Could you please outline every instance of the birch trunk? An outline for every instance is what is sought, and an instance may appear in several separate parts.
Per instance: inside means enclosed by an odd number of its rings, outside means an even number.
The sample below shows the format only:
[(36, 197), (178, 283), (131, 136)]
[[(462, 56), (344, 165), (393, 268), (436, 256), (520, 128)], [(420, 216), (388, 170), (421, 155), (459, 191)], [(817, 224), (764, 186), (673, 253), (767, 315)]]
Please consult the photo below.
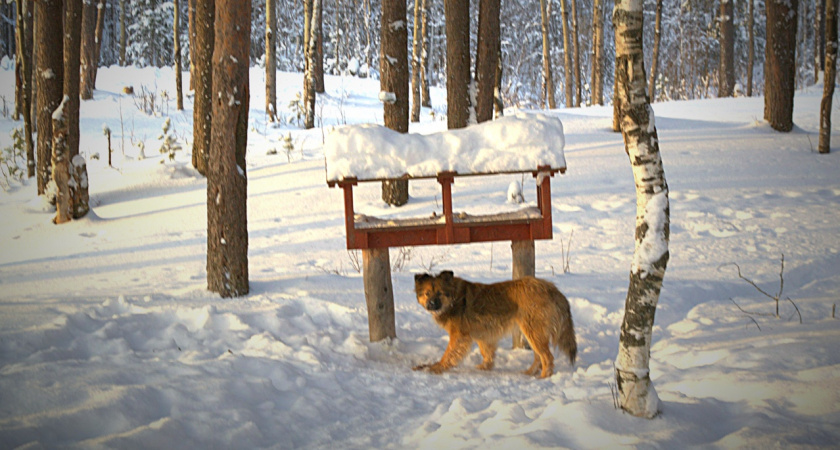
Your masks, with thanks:
[(592, 101), (593, 104), (603, 105), (603, 86), (604, 82), (603, 71), (603, 22), (604, 17), (603, 8), (603, 0), (594, 0), (593, 9), (593, 30), (592, 71), (591, 83)]
[(668, 188), (661, 160), (653, 113), (646, 92), (643, 47), (643, 0), (618, 0), (616, 4), (613, 19), (616, 29), (617, 98), (620, 102), (620, 123), (626, 151), (632, 166), (636, 188), (637, 207), (635, 235), (635, 249), (625, 307), (625, 313), (621, 329), (618, 355), (616, 361), (616, 380), (621, 408), (636, 416), (651, 418), (659, 413), (659, 400), (651, 382), (649, 368), (650, 350), (655, 313), (669, 256), (669, 207)]
[(655, 82), (657, 74), (661, 35), (662, 0), (656, 0), (655, 23), (654, 34), (653, 51), (651, 61), (651, 68), (649, 76), (648, 86), (649, 98), (651, 103), (655, 102), (656, 98), (655, 93)]
[(826, 35), (825, 40), (826, 46), (825, 65), (824, 88), (823, 97), (821, 103), (820, 112), (821, 116), (819, 138), (819, 153), (826, 154), (830, 152), (831, 125), (831, 119), (832, 101), (835, 87), (836, 67), (836, 63), (838, 48), (838, 39), (837, 0), (826, 0), (825, 16), (826, 18)]
[(571, 37), (573, 41), (573, 45), (574, 59), (573, 64), (575, 92), (575, 96), (574, 107), (581, 107), (581, 99), (582, 85), (580, 64), (579, 38), (577, 6), (577, 0), (570, 0), (572, 20), (571, 23)]
[(734, 45), (735, 41), (734, 30), (734, 9), (732, 0), (722, 0), (720, 4), (720, 51), (719, 74), (719, 86), (718, 97), (731, 97), (734, 93), (735, 76), (734, 61)]
[(564, 86), (566, 107), (571, 107), (574, 100), (574, 94), (572, 90), (574, 79), (572, 69), (572, 54), (570, 42), (569, 43), (568, 9), (566, 5), (566, 0), (561, 0), (561, 6), (562, 27), (563, 39), (564, 63), (565, 79)]

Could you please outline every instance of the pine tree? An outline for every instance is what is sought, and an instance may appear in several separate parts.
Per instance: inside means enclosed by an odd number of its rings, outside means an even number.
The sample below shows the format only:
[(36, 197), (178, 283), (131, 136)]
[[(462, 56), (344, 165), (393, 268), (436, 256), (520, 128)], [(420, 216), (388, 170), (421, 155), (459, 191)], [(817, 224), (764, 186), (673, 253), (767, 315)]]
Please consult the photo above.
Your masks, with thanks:
[(63, 23), (64, 13), (62, 0), (37, 0), (35, 4), (35, 56), (37, 64), (35, 75), (37, 94), (37, 191), (39, 196), (45, 194), (47, 185), (51, 178), (52, 140), (53, 136), (52, 127), (52, 115), (61, 102), (63, 89)]
[[(385, 126), (401, 133), (407, 133), (409, 128), (409, 84), (406, 18), (406, 0), (383, 0), (381, 27), (380, 87), (382, 94)], [(382, 182), (382, 198), (386, 203), (397, 206), (404, 205), (408, 200), (408, 180), (395, 180)]]
[(192, 59), (194, 66), (194, 79), (193, 86), (195, 90), (192, 163), (193, 167), (203, 175), (207, 175), (208, 157), (211, 145), (212, 115), (212, 92), (213, 80), (212, 57), (214, 49), (214, 40), (215, 5), (214, 0), (204, 0), (196, 2), (194, 21), (194, 30), (189, 31), (194, 34), (195, 47), (192, 51)]
[(795, 53), (798, 16), (798, 0), (767, 0), (766, 5), (767, 16), (766, 31), (767, 41), (765, 59), (765, 100), (764, 117), (775, 130), (785, 132), (791, 131), (793, 127), (793, 111), (796, 69)]
[(470, 82), (470, 66), (469, 43), (470, 39), (469, 14), (469, 2), (458, 0), (444, 0), (446, 36), (446, 60), (447, 102), (448, 108), (447, 123), (449, 129), (465, 128), (469, 124), (470, 110), (469, 88)]

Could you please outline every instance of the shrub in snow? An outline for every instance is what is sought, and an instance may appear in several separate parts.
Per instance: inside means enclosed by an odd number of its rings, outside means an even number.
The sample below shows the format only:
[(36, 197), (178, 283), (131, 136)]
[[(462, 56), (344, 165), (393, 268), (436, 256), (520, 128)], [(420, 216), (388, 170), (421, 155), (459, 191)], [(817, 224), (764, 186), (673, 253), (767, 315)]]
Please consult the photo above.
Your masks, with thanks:
[(18, 160), (25, 164), (23, 131), (19, 128), (15, 128), (9, 133), (12, 140), (12, 145), (4, 148), (0, 154), (0, 172), (4, 178), (0, 184), (4, 190), (8, 190), (11, 185), (11, 181), (16, 180), (22, 183), (24, 176), (24, 171), (19, 165)]
[[(157, 138), (163, 141), (159, 150), (160, 154), (168, 154), (170, 161), (173, 161), (175, 157), (175, 152), (182, 148), (173, 135), (171, 131), (171, 127), (170, 118), (166, 118), (162, 127), (162, 134)], [(143, 148), (141, 145), (141, 156), (143, 156)], [(142, 159), (139, 156), (138, 159)]]

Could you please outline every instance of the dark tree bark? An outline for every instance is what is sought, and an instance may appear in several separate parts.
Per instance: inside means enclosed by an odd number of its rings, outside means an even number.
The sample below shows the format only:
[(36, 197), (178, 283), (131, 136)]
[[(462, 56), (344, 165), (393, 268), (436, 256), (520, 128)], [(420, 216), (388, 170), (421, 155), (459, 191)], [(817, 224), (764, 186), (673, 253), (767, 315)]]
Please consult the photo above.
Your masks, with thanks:
[(574, 59), (573, 64), (574, 76), (575, 96), (574, 107), (581, 107), (581, 99), (582, 85), (580, 65), (579, 38), (577, 14), (577, 0), (570, 0), (571, 8), (571, 37), (573, 41), (573, 45)]
[[(64, 114), (60, 112), (51, 116), (53, 136), (51, 162), (51, 170), (56, 188), (55, 191), (55, 198), (56, 214), (53, 220), (54, 224), (60, 224), (68, 222), (72, 219), (72, 204), (70, 191), (70, 176), (69, 157), (67, 149), (67, 135), (68, 133)], [(66, 106), (69, 97), (65, 96), (58, 109), (63, 111)]]
[(94, 40), (94, 56), (92, 68), (92, 72), (91, 89), (95, 89), (96, 82), (96, 78), (98, 71), (98, 67), (100, 59), (101, 50), (101, 46), (103, 39), (106, 5), (106, 0), (100, 0), (96, 6), (96, 20)]
[(649, 364), (652, 333), (656, 309), (669, 256), (669, 206), (668, 187), (664, 173), (653, 115), (646, 92), (643, 45), (644, 18), (641, 0), (617, 0), (613, 16), (616, 32), (617, 97), (620, 101), (620, 114), (621, 130), (634, 175), (637, 202), (635, 237), (636, 243), (620, 336), (619, 351), (615, 365), (616, 383), (620, 407), (634, 416), (652, 418), (659, 413), (659, 400), (651, 382)]
[(421, 0), (415, 0), (414, 9), (413, 33), (411, 59), (412, 63), (411, 86), (411, 113), (410, 122), (420, 122), (421, 100), (420, 74), (421, 66), (421, 57), (420, 53), (422, 50), (421, 40), (422, 36), (421, 29), (422, 25), (421, 10)]
[[(120, 0), (120, 14), (119, 18), (120, 24), (119, 49), (119, 66), (126, 66), (126, 50), (127, 42), (126, 17), (126, 13), (125, 0)], [(192, 45), (190, 49), (192, 52)]]
[(63, 95), (69, 97), (64, 108), (64, 125), (67, 129), (66, 147), (68, 160), (79, 154), (79, 112), (80, 102), (79, 95), (80, 73), (80, 61), (81, 27), (83, 4), (82, 0), (64, 0), (65, 6), (65, 17), (64, 24), (65, 28), (63, 49), (64, 55), (64, 68)]
[(266, 84), (266, 113), (271, 122), (276, 122), (276, 103), (276, 76), (277, 72), (276, 57), (276, 16), (275, 18), (276, 7), (275, 0), (266, 0), (266, 29), (265, 42), (266, 48), (265, 52)]
[(768, 121), (771, 127), (777, 131), (788, 132), (792, 130), (793, 124), (792, 116), (793, 111), (796, 69), (795, 55), (797, 26), (798, 0), (767, 0), (766, 5), (767, 19), (765, 65), (765, 98), (764, 119)]
[(181, 49), (180, 40), (180, 13), (179, 0), (174, 0), (173, 4), (174, 8), (173, 27), (173, 46), (176, 89), (176, 106), (177, 110), (182, 111), (183, 107), (182, 78)]
[[(382, 7), (381, 27), (380, 86), (384, 108), (384, 123), (386, 127), (401, 133), (407, 133), (409, 125), (409, 84), (406, 18), (406, 0), (383, 0)], [(382, 182), (382, 199), (387, 203), (398, 207), (408, 202), (408, 182), (404, 180)]]
[(196, 1), (194, 32), (195, 48), (191, 50), (191, 58), (194, 62), (194, 74), (195, 81), (193, 85), (195, 91), (192, 165), (201, 175), (207, 175), (208, 157), (211, 145), (212, 115), (212, 88), (213, 82), (212, 57), (214, 49), (214, 39), (215, 5), (214, 0), (206, 0), (204, 1)]
[(495, 76), (494, 93), (494, 117), (497, 118), (504, 116), (504, 102), (502, 96), (503, 64), (501, 50), (501, 36), (499, 36), (499, 40), (497, 47), (499, 50), (497, 54), (497, 64)]
[(748, 50), (747, 73), (747, 81), (746, 94), (749, 98), (752, 96), (754, 65), (755, 44), (754, 43), (754, 0), (749, 0), (747, 25), (748, 29)]
[(660, 49), (661, 33), (662, 0), (656, 0), (655, 23), (654, 34), (653, 51), (651, 61), (651, 70), (649, 76), (648, 87), (650, 103), (655, 102), (655, 83), (658, 69), (659, 49)]
[(592, 89), (592, 104), (603, 105), (603, 87), (604, 81), (603, 68), (604, 64), (603, 51), (603, 29), (604, 23), (603, 0), (594, 0), (593, 9), (592, 68), (591, 91)]
[(323, 54), (323, 0), (316, 0), (313, 12), (315, 15), (314, 19), (315, 21), (314, 33), (313, 37), (316, 39), (315, 46), (316, 51), (314, 55), (314, 75), (315, 93), (325, 93), (324, 79)]
[(464, 128), (469, 124), (470, 108), (469, 88), (470, 82), (469, 13), (469, 2), (461, 0), (444, 0), (446, 39), (447, 102), (448, 108), (447, 124), (449, 129)]
[(734, 45), (735, 41), (734, 32), (734, 9), (732, 0), (722, 0), (720, 4), (720, 52), (719, 75), (719, 84), (718, 97), (731, 97), (734, 93), (735, 78), (734, 59)]
[(837, 0), (826, 0), (825, 17), (826, 18), (825, 41), (826, 50), (825, 61), (824, 91), (821, 103), (820, 112), (821, 121), (820, 121), (819, 144), (818, 148), (819, 153), (826, 154), (830, 152), (831, 125), (831, 115), (833, 95), (834, 95), (836, 72), (836, 63), (838, 48), (838, 35)]
[(432, 108), (428, 79), (429, 55), (428, 47), (429, 43), (428, 26), (428, 13), (427, 0), (422, 0), (422, 25), (421, 29), (422, 37), (422, 46), (420, 64), (421, 62), (420, 73), (421, 95), (421, 106)]
[(19, 113), (23, 117), (24, 125), (24, 143), (27, 160), (27, 175), (30, 179), (35, 176), (35, 164), (32, 119), (32, 43), (31, 39), (33, 22), (32, 2), (26, 1), (16, 1), (17, 22), (16, 39), (17, 46), (16, 59), (16, 69), (21, 69), (18, 73), (21, 93)]
[(827, 10), (827, 0), (814, 0), (815, 7), (814, 22), (814, 46), (815, 76), (815, 80), (819, 78), (819, 73), (825, 66), (826, 47), (827, 43), (824, 38), (827, 36), (825, 28), (827, 25), (827, 17), (819, 13)]
[(38, 195), (43, 195), (51, 178), (52, 143), (53, 136), (52, 129), (52, 114), (61, 102), (63, 91), (63, 20), (64, 14), (62, 0), (37, 0), (35, 4), (35, 56), (37, 63), (35, 76), (37, 92), (37, 125), (38, 129), (37, 146), (37, 189)]
[(479, 11), (478, 45), (475, 70), (477, 85), (477, 91), (476, 118), (479, 123), (493, 119), (495, 91), (496, 85), (496, 74), (499, 63), (500, 47), (500, 0), (481, 0)]
[[(556, 109), (555, 91), (551, 67), (551, 60), (550, 47), (551, 49), (549, 20), (546, 0), (540, 0), (542, 41), (543, 83), (544, 97), (549, 109)], [(565, 0), (561, 0), (562, 8), (562, 18), (563, 22), (562, 26), (564, 45), (564, 51), (566, 75), (564, 90), (566, 93), (566, 105), (570, 106), (572, 101), (571, 98), (570, 81), (571, 71), (569, 45), (566, 23), (567, 17), (565, 6)]]
[(245, 296), (249, 291), (247, 209), (247, 179), (245, 158), (249, 101), (249, 80), (248, 75), (250, 34), (251, 2), (238, 0), (216, 0), (215, 5), (215, 34), (213, 58), (213, 92), (220, 93), (212, 100), (212, 136), (207, 177), (207, 212), (208, 216), (207, 261), (208, 289), (225, 297)]
[(96, 57), (96, 6), (92, 0), (84, 0), (81, 35), (81, 76), (79, 89), (82, 100), (88, 100), (93, 98), (94, 82), (94, 68), (97, 64)]

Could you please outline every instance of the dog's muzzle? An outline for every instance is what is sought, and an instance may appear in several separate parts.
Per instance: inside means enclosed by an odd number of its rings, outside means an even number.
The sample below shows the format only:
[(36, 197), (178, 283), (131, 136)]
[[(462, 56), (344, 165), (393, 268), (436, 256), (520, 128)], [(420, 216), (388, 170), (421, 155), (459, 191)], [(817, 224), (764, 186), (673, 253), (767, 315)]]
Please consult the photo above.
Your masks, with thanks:
[(442, 305), (441, 301), (439, 297), (435, 297), (431, 299), (426, 303), (426, 308), (427, 310), (432, 312), (440, 310), (440, 309)]

